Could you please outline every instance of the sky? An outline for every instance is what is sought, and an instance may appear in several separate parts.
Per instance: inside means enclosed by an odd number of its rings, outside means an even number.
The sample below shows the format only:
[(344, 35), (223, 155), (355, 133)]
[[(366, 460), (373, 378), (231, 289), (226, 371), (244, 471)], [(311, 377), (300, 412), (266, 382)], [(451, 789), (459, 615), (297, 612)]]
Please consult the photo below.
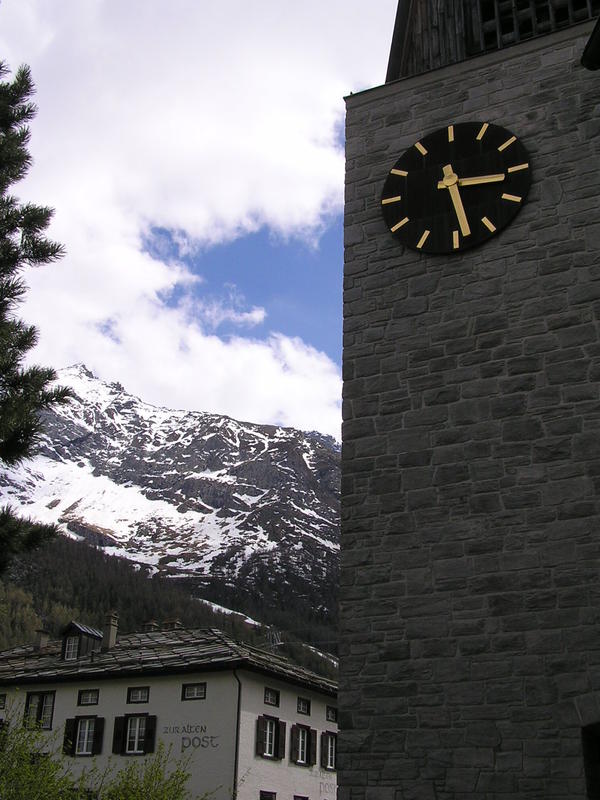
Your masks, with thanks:
[(384, 83), (397, 0), (142, 0), (0, 0), (0, 56), (13, 72), (21, 63), (31, 66), (39, 111), (31, 126), (33, 165), (26, 179), (12, 189), (19, 198), (56, 209), (49, 235), (64, 244), (67, 254), (60, 262), (25, 272), (29, 290), (19, 313), (41, 333), (32, 360), (55, 369), (82, 362), (103, 380), (121, 382), (128, 391), (155, 405), (225, 414), (241, 420), (315, 430), (340, 438), (341, 407), (342, 245), (345, 95)]

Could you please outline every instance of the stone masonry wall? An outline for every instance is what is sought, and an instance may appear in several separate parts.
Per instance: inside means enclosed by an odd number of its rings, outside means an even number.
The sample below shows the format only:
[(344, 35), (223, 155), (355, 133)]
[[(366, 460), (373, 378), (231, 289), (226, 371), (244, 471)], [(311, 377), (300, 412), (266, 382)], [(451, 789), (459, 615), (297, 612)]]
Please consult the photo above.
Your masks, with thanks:
[[(600, 720), (600, 75), (579, 67), (580, 54), (593, 26), (586, 24), (538, 40), (348, 98), (344, 358), (344, 390), (339, 783), (341, 800), (578, 800), (586, 797), (581, 740), (581, 726)], [(531, 155), (533, 182), (527, 204), (509, 227), (485, 245), (459, 256), (430, 256), (403, 249), (388, 232), (381, 215), (380, 194), (387, 172), (401, 153), (424, 134), (450, 123), (473, 120), (502, 124), (521, 138)]]

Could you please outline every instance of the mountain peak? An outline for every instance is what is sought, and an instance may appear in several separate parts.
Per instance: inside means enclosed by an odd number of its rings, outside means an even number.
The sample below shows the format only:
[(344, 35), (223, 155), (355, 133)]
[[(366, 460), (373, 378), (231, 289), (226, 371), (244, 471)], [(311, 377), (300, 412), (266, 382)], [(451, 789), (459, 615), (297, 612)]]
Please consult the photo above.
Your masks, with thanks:
[(115, 554), (153, 566), (155, 570), (168, 575), (238, 587), (253, 592), (257, 583), (269, 587), (276, 575), (280, 591), (307, 598), (316, 609), (334, 592), (339, 551), (339, 450), (332, 437), (275, 426), (242, 422), (216, 414), (156, 408), (127, 393), (120, 384), (103, 382), (81, 363), (59, 371), (58, 382), (73, 387), (74, 400), (45, 414), (45, 432), (35, 458), (7, 474), (0, 488), (0, 503), (9, 502), (39, 521), (56, 523), (68, 535), (83, 538)]
[(98, 380), (98, 377), (83, 363), (79, 362), (60, 369), (56, 372), (60, 376), (67, 375), (74, 375), (94, 380)]

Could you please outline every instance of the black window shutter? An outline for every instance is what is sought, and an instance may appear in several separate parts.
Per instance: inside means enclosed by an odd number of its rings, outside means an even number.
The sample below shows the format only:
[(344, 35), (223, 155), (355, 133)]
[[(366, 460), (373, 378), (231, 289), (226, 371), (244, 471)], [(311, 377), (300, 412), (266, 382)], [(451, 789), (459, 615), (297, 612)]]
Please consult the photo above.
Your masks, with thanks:
[(92, 755), (96, 755), (100, 754), (102, 750), (102, 746), (104, 729), (104, 718), (96, 717), (94, 725), (94, 736), (92, 746)]
[(114, 722), (113, 743), (112, 750), (113, 754), (120, 754), (124, 753), (125, 749), (126, 722), (125, 717), (116, 717)]
[(156, 725), (157, 716), (153, 715), (148, 715), (146, 718), (146, 723), (144, 743), (144, 753), (150, 753), (154, 752), (155, 747)]
[(283, 759), (285, 756), (286, 725), (286, 723), (282, 721), (278, 721), (277, 750), (276, 757), (279, 759)]
[(65, 721), (65, 727), (63, 743), (63, 753), (67, 755), (74, 755), (75, 749), (75, 741), (77, 720), (74, 718), (70, 718)]
[(316, 756), (317, 746), (317, 731), (314, 729), (310, 729), (309, 736), (309, 765), (315, 765), (317, 760), (317, 754)]
[(29, 724), (29, 718), (30, 708), (32, 701), (32, 695), (28, 693), (26, 699), (24, 715), (24, 723), (28, 728)]
[(290, 756), (290, 760), (295, 763), (297, 763), (299, 756), (299, 730), (297, 725), (292, 725), (290, 734), (291, 738)]
[(320, 763), (321, 767), (327, 767), (327, 740), (328, 734), (322, 732), (321, 736), (320, 759)]
[(257, 718), (256, 741), (256, 755), (260, 756), (264, 755), (265, 738), (266, 730), (266, 719), (262, 715)]

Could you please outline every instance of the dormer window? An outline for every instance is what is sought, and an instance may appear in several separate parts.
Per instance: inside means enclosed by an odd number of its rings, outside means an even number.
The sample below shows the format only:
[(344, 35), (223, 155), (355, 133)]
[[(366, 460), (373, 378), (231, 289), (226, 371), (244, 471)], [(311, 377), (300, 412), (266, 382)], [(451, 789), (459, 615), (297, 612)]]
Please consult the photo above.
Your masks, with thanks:
[(84, 658), (100, 649), (102, 638), (102, 632), (81, 623), (72, 620), (62, 631), (62, 659), (65, 661), (73, 661)]
[(67, 661), (76, 660), (78, 656), (79, 650), (79, 636), (68, 636), (65, 641), (64, 660)]

